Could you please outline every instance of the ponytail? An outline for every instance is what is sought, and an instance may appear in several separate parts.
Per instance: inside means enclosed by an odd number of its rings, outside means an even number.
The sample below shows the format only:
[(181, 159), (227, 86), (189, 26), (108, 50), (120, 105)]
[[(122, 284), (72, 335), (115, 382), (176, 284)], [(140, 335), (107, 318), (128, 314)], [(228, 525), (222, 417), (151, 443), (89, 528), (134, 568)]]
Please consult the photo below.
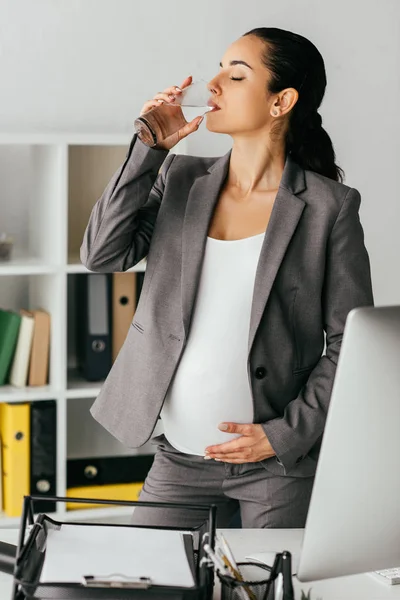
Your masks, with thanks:
[(302, 168), (316, 172), (337, 181), (343, 181), (343, 174), (342, 169), (335, 164), (335, 152), (330, 137), (326, 131), (322, 126), (322, 118), (318, 111), (311, 112), (300, 124), (296, 118), (296, 112), (294, 111), (287, 135), (286, 143), (287, 151)]
[(243, 35), (254, 35), (266, 43), (266, 51), (263, 57), (263, 61), (271, 75), (268, 90), (271, 94), (278, 93), (284, 89), (291, 87), (296, 89), (299, 94), (298, 100), (291, 111), (286, 137), (286, 151), (302, 168), (313, 171), (336, 181), (343, 182), (344, 172), (335, 162), (336, 157), (331, 139), (326, 131), (322, 126), (322, 118), (318, 111), (325, 93), (326, 83), (326, 76), (323, 58), (312, 42), (300, 35), (277, 28), (256, 28)]

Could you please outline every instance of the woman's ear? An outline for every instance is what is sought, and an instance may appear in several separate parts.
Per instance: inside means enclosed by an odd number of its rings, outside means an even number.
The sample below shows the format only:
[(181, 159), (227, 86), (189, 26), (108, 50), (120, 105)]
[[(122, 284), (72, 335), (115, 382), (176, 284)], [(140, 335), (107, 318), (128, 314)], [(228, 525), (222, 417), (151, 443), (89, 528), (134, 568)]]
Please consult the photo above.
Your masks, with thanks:
[(288, 88), (282, 92), (279, 99), (280, 105), (280, 112), (282, 116), (286, 114), (291, 111), (297, 102), (299, 96), (298, 91), (294, 88)]

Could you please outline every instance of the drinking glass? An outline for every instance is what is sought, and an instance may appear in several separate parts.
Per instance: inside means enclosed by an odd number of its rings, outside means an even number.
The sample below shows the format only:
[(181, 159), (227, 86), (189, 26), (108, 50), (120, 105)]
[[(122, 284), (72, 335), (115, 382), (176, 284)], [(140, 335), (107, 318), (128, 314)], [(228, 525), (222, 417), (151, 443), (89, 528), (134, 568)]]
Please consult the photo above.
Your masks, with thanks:
[(211, 93), (208, 88), (206, 80), (200, 79), (195, 81), (183, 90), (171, 103), (165, 102), (151, 109), (136, 119), (134, 123), (135, 131), (142, 142), (151, 147), (156, 145), (179, 130), (195, 118), (215, 109), (211, 104)]

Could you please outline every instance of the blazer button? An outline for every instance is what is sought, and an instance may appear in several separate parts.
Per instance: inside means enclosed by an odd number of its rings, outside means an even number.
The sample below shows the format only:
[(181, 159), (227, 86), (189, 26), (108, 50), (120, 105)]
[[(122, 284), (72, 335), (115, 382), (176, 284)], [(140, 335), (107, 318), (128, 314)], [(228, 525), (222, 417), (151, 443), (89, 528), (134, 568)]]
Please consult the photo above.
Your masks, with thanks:
[(255, 376), (257, 379), (261, 379), (265, 377), (267, 373), (266, 367), (260, 366), (256, 368), (255, 372)]

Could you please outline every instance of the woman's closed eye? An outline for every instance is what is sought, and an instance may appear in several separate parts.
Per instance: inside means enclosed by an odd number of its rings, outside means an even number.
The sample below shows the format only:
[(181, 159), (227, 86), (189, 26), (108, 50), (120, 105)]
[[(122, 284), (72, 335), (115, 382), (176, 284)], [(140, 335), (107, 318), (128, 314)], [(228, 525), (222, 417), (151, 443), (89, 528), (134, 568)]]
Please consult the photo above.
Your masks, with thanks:
[(234, 77), (230, 77), (230, 79), (236, 81), (240, 81), (246, 78), (243, 77), (239, 78)]

